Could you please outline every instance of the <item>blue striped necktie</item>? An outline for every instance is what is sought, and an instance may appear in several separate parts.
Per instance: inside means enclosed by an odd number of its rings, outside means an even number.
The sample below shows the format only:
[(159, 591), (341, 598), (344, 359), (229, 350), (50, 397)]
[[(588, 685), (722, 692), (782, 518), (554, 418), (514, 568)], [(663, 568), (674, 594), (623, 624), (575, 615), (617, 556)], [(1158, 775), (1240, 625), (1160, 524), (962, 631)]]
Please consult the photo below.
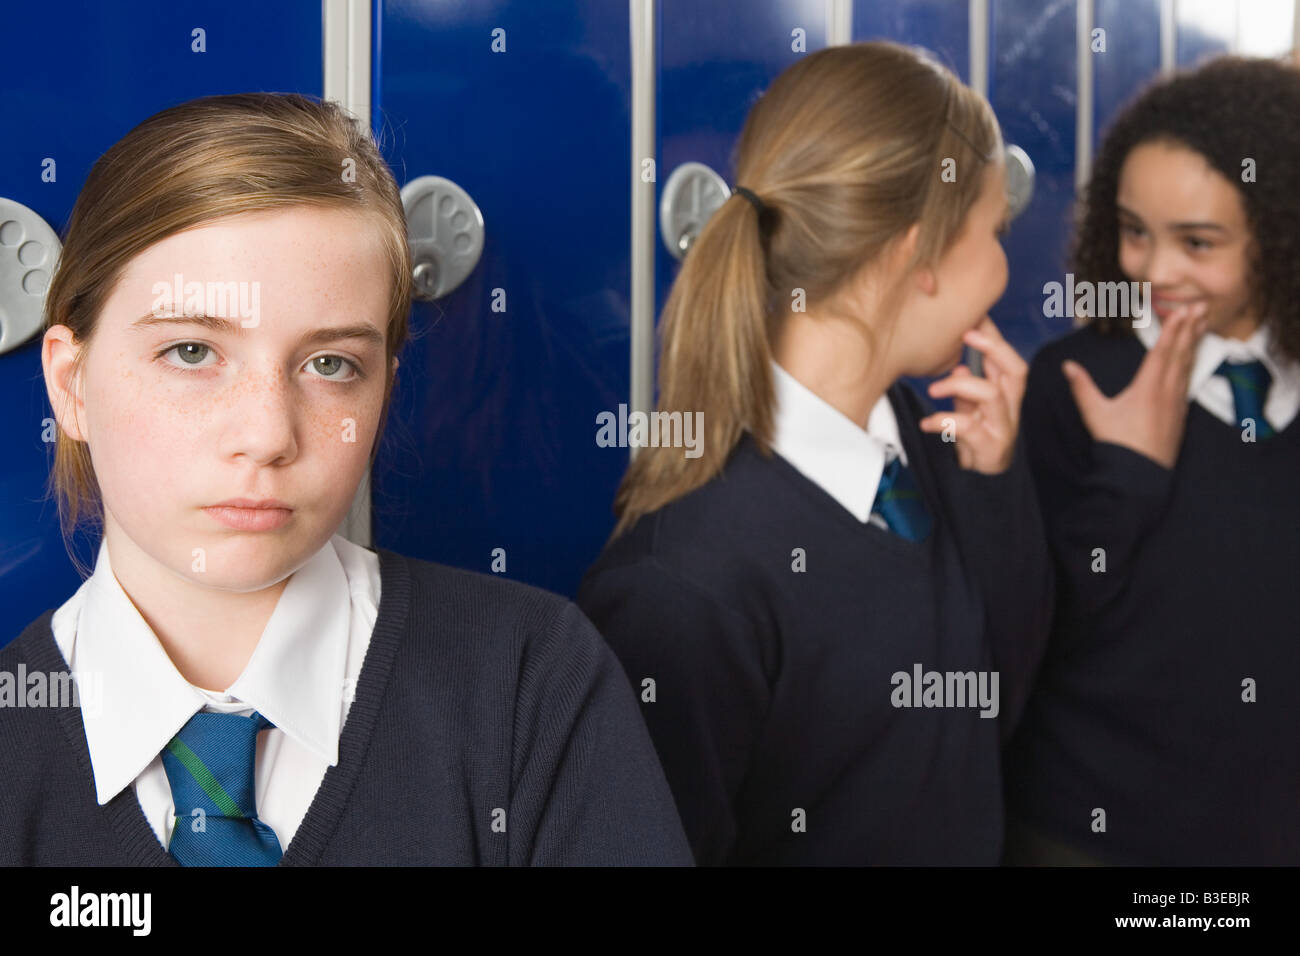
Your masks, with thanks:
[(273, 724), (259, 713), (246, 715), (200, 712), (195, 714), (169, 743), (161, 755), (172, 792), (176, 818), (168, 852), (183, 866), (274, 866), (283, 853), (274, 831), (256, 817), (254, 774), (257, 733)]
[(889, 460), (884, 469), (872, 508), (872, 513), (880, 515), (891, 531), (911, 541), (922, 541), (931, 530), (932, 521), (919, 487), (910, 469), (902, 464), (900, 457), (894, 456)]
[(1275, 431), (1265, 417), (1263, 410), (1272, 376), (1261, 361), (1255, 360), (1242, 363), (1222, 362), (1213, 374), (1225, 376), (1232, 390), (1236, 420), (1239, 426), (1247, 419), (1254, 419), (1256, 437), (1262, 440), (1273, 436)]

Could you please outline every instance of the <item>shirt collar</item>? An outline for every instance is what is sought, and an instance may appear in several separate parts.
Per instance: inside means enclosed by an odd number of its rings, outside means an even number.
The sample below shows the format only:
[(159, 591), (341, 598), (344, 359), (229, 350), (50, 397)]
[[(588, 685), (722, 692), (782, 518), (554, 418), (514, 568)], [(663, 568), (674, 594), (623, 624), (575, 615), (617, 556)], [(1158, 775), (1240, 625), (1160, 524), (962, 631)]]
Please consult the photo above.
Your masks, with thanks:
[(869, 519), (877, 488), (887, 460), (897, 455), (905, 466), (908, 462), (900, 439), (896, 416), (886, 394), (882, 395), (871, 410), (865, 430), (793, 377), (776, 362), (772, 362), (775, 396), (773, 450), (863, 522)]
[(227, 711), (240, 709), (240, 702), (259, 711), (279, 729), (332, 764), (337, 764), (350, 612), (349, 582), (333, 542), (328, 542), (291, 576), (244, 670), (224, 695), (212, 695), (186, 682), (113, 574), (106, 541), (102, 541), (94, 573), (56, 613), (51, 626), (78, 685), (96, 688), (94, 705), (81, 712), (100, 805), (106, 803), (135, 780), (190, 718), (205, 706)]
[[(1273, 346), (1269, 330), (1262, 324), (1245, 340), (1226, 338), (1207, 330), (1198, 345), (1188, 386), (1188, 398), (1196, 397), (1207, 383), (1211, 381), (1221, 363), (1226, 360), (1234, 362), (1261, 361), (1271, 374), (1274, 383), (1290, 383), (1300, 374), (1294, 363), (1289, 361)], [(1134, 325), (1135, 334), (1148, 350), (1154, 347), (1160, 335), (1161, 324), (1154, 312), (1147, 312), (1148, 323)]]

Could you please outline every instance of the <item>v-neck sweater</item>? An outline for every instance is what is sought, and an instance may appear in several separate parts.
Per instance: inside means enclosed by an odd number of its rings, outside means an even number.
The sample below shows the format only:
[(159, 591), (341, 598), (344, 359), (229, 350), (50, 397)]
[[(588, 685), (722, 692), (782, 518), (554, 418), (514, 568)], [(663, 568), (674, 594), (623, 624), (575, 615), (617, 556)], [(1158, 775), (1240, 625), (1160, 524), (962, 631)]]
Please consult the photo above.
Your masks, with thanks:
[[(570, 601), (536, 588), (377, 549), (383, 586), (375, 627), (339, 743), (339, 763), (329, 769), (280, 865), (690, 865), (691, 858), (667, 784), (622, 669), (598, 633)], [(99, 806), (80, 710), (75, 706), (0, 707), (0, 865), (177, 866), (159, 843), (130, 787)], [(0, 652), (0, 671), (53, 674), (70, 673), (50, 631), (51, 608)]]
[[(608, 545), (583, 582), (577, 600), (620, 657), (635, 686), (699, 864), (997, 864), (1001, 857), (1003, 810), (999, 748), (1016, 724), (1047, 637), (1051, 605), (1051, 568), (1030, 474), (1019, 447), (1008, 470), (991, 475), (960, 468), (953, 445), (918, 427), (927, 409), (911, 386), (896, 383), (888, 392), (906, 454), (934, 525), (924, 541), (912, 541), (858, 518), (779, 454), (763, 455), (747, 433), (714, 479), (648, 515)], [(997, 684), (994, 708), (948, 697), (929, 702), (917, 686), (904, 691), (898, 674), (913, 684), (955, 674)]]

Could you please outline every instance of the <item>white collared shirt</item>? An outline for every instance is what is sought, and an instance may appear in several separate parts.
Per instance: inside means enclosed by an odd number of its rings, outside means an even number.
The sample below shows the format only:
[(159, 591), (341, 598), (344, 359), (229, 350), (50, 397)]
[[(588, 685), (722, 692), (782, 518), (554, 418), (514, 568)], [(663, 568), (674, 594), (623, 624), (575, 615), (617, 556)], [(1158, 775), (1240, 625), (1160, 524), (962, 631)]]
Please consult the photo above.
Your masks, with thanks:
[(885, 466), (893, 457), (899, 457), (904, 467), (909, 464), (900, 437), (895, 414), (886, 395), (881, 395), (871, 410), (865, 430), (793, 377), (776, 362), (772, 362), (775, 399), (773, 449), (806, 477), (823, 489), (861, 522), (873, 522), (885, 528), (883, 519), (872, 515), (872, 508)]
[[(1273, 377), (1262, 413), (1274, 430), (1281, 431), (1293, 420), (1300, 409), (1300, 365), (1285, 358), (1280, 351), (1272, 346), (1268, 330), (1262, 324), (1247, 340), (1225, 338), (1207, 331), (1199, 342), (1189, 382), (1188, 397), (1225, 423), (1239, 428), (1231, 386), (1224, 376), (1216, 375), (1215, 371), (1223, 361), (1244, 362), (1258, 359), (1263, 363)], [(1143, 326), (1134, 326), (1135, 334), (1148, 350), (1153, 348), (1160, 335), (1160, 321), (1154, 313), (1150, 313), (1150, 322)]]
[(165, 849), (175, 823), (171, 790), (159, 753), (197, 711), (265, 715), (275, 726), (258, 735), (255, 765), (255, 793), (258, 817), (275, 831), (283, 851), (289, 846), (329, 767), (337, 763), (339, 738), (376, 620), (380, 594), (379, 555), (336, 535), (290, 577), (243, 672), (223, 694), (202, 689), (186, 682), (113, 574), (106, 542), (102, 540), (95, 571), (55, 613), (51, 623), (56, 643), (71, 668), (81, 696), (83, 721), (99, 804), (103, 805), (132, 784), (145, 816)]

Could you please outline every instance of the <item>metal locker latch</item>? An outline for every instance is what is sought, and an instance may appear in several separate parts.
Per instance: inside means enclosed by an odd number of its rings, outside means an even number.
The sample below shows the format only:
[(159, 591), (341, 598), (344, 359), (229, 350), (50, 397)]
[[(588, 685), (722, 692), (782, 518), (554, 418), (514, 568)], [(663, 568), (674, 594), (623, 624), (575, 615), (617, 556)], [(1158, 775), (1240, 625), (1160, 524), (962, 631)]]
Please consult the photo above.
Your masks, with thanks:
[(1005, 164), (1005, 174), (1009, 205), (1009, 216), (1013, 219), (1026, 209), (1034, 193), (1035, 179), (1035, 170), (1033, 162), (1025, 151), (1017, 145), (1006, 145), (1004, 150)]
[(687, 162), (673, 170), (663, 188), (660, 204), (660, 228), (665, 246), (674, 257), (680, 260), (703, 229), (708, 219), (732, 194), (724, 178), (707, 165), (697, 162)]
[(413, 260), (413, 298), (420, 301), (431, 301), (447, 295), (465, 281), (480, 260), (484, 244), (484, 221), (480, 209), (465, 190), (452, 181), (440, 176), (426, 175), (412, 180), (400, 190), (407, 221), (408, 238)]
[(61, 243), (56, 233), (39, 214), (18, 202), (0, 197), (0, 354), (14, 350), (42, 329), (45, 298), (61, 249)]

